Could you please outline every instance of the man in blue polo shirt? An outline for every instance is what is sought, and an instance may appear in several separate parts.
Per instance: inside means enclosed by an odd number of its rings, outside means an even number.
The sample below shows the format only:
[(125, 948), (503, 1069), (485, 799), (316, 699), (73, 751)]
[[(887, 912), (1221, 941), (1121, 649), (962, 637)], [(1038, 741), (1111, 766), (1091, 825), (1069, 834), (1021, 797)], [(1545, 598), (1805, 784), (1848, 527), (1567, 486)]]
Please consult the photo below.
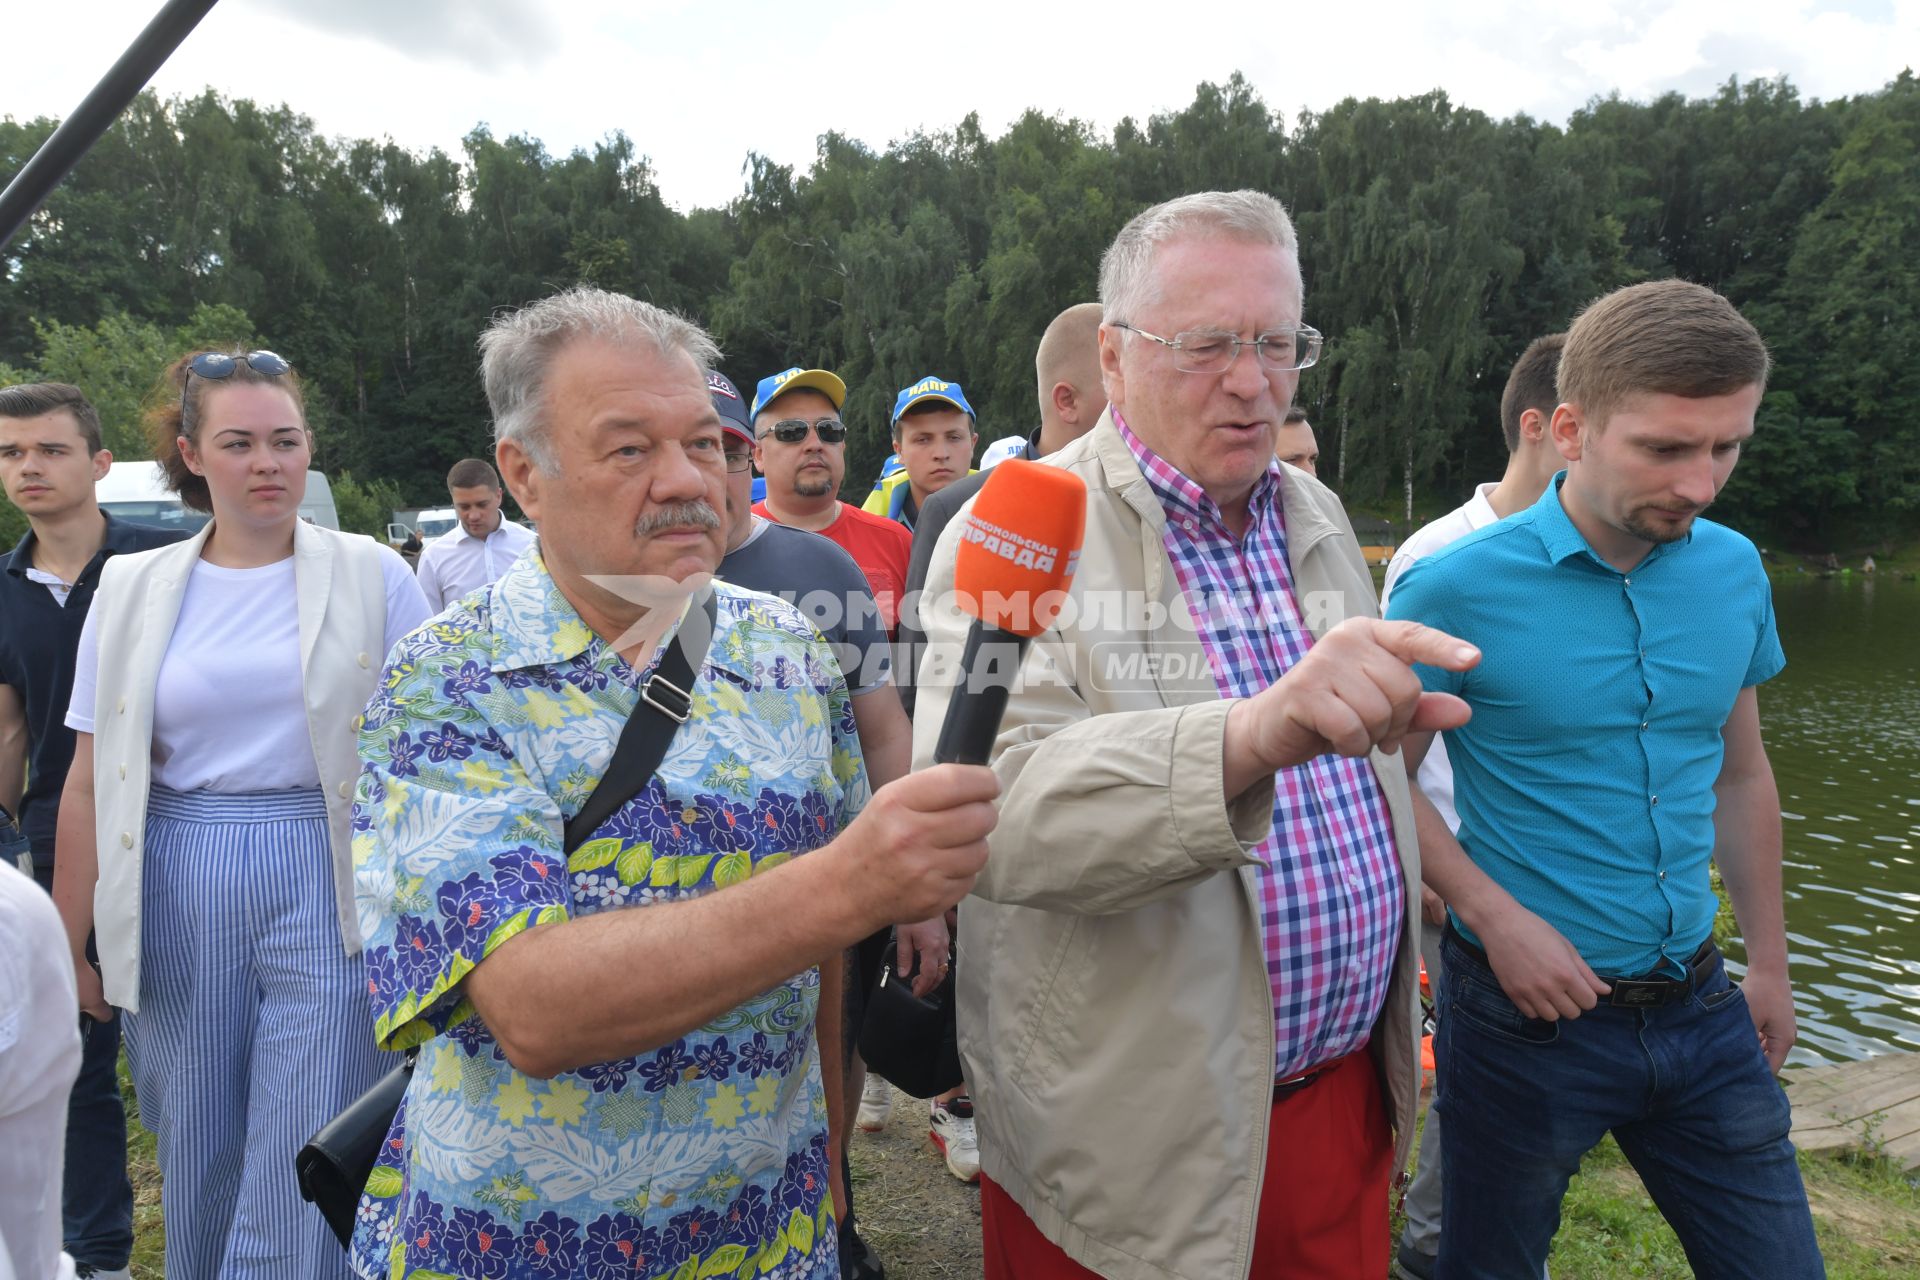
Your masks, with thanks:
[[(1564, 346), (1550, 431), (1568, 470), (1530, 507), (1411, 566), (1393, 592), (1388, 615), (1432, 625), (1481, 647), (1482, 663), (1466, 674), (1420, 668), (1426, 688), (1463, 696), (1474, 717), (1446, 735), (1460, 822), (1457, 842), (1430, 803), (1416, 799), (1425, 880), (1450, 904), (1437, 1050), (1445, 1180), (1438, 1277), (1539, 1277), (1568, 1182), (1586, 1151), (1611, 1131), (1681, 1240), (1696, 1276), (1794, 1279), (1824, 1275), (1789, 1134), (1790, 1110), (1774, 1075), (1796, 1037), (1783, 922), (1779, 799), (1760, 735), (1755, 687), (1783, 669), (1768, 583), (1751, 542), (1698, 516), (1715, 498), (1752, 433), (1770, 362), (1760, 336), (1723, 297), (1673, 280), (1631, 286), (1596, 301), (1577, 319)], [(1710, 936), (1716, 907), (1708, 863), (1720, 866), (1748, 954), (1743, 983), (1732, 986)], [(1409, 736), (1405, 764), (1416, 771), (1431, 739)]]
[[(0, 565), (0, 850), (51, 890), (58, 803), (74, 749), (74, 732), (64, 726), (79, 636), (106, 558), (179, 540), (184, 534), (114, 521), (98, 508), (94, 489), (113, 459), (102, 443), (98, 413), (77, 387), (42, 382), (0, 388), (0, 480), (8, 499), (28, 516), (29, 531)], [(133, 1196), (126, 1172), (125, 1119), (117, 1084), (118, 1020), (97, 1025), (82, 1015), (83, 1063), (69, 1102), (63, 1204), (65, 1246), (84, 1276), (126, 1275), (133, 1239)]]

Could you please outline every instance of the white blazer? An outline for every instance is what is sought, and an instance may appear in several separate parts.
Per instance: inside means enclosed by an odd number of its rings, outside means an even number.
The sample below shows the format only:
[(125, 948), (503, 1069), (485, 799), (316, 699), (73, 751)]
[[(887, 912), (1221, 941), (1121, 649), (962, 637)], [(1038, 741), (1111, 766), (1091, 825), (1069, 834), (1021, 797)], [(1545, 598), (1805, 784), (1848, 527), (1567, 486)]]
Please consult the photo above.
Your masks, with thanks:
[[(94, 902), (96, 935), (106, 999), (111, 1005), (137, 1012), (140, 987), (140, 924), (145, 820), (149, 793), (154, 701), (159, 668), (181, 609), (186, 587), (212, 525), (190, 541), (113, 557), (104, 565), (93, 606), (98, 640), (94, 749), (95, 818), (99, 873)], [(357, 749), (358, 724), (384, 664), (387, 605), (379, 546), (371, 538), (329, 530), (301, 521), (295, 525), (295, 570), (304, 700), (312, 748), (326, 799), (338, 923), (346, 953), (356, 955), (362, 946), (355, 917), (350, 844), (351, 799), (360, 764)]]

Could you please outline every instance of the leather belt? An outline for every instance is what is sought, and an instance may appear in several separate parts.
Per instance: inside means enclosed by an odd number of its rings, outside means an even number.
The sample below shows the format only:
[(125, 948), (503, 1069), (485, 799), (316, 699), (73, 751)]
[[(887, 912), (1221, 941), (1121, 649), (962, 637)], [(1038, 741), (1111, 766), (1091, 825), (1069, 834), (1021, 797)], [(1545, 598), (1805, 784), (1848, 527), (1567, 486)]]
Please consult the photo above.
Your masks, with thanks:
[(1276, 1101), (1307, 1088), (1330, 1070), (1331, 1063), (1282, 1080), (1275, 1080), (1273, 1096)]
[[(1709, 976), (1720, 954), (1711, 936), (1685, 963), (1685, 975), (1676, 977), (1656, 972), (1636, 977), (1599, 976), (1612, 990), (1601, 1002), (1615, 1007), (1636, 1008), (1652, 1008), (1663, 1007), (1685, 998)], [(1481, 966), (1491, 971), (1491, 966), (1484, 951), (1449, 926), (1446, 934), (1457, 948)]]

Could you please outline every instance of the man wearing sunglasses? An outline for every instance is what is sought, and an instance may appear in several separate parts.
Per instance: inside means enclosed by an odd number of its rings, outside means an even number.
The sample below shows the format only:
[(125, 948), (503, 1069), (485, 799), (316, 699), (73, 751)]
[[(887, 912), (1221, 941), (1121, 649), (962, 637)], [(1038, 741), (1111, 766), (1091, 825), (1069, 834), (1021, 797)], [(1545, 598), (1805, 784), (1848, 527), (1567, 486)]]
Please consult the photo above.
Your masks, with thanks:
[(795, 367), (760, 380), (751, 411), (755, 438), (754, 461), (768, 482), (765, 500), (755, 506), (753, 513), (786, 525), (822, 535), (847, 550), (866, 576), (888, 634), (894, 632), (910, 559), (911, 535), (899, 524), (840, 501), (838, 494), (844, 478), (846, 426), (839, 415), (847, 393), (844, 382), (830, 371)]

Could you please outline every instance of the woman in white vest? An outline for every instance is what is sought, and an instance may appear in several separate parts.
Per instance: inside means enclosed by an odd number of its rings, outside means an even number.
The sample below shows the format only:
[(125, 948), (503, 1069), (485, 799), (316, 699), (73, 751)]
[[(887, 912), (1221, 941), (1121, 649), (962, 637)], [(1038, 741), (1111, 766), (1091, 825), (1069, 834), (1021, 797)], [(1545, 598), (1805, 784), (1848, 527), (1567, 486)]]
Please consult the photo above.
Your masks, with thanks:
[[(292, 1157), (310, 1134), (392, 1065), (375, 1047), (351, 887), (351, 799), (358, 771), (354, 728), (393, 644), (429, 616), (422, 593), (399, 555), (366, 537), (321, 529), (298, 518), (312, 448), (297, 375), (277, 354), (205, 352), (175, 362), (149, 426), (170, 482), (187, 505), (214, 517), (194, 540), (109, 560), (80, 643), (68, 724), (79, 734), (58, 831), (56, 894), (74, 951), (81, 1012), (102, 1019), (125, 1010), (125, 1042), (144, 1124), (157, 1134), (169, 1277), (348, 1277), (347, 1261), (320, 1215), (298, 1195)], [(97, 936), (98, 972), (85, 952), (90, 930)]]

